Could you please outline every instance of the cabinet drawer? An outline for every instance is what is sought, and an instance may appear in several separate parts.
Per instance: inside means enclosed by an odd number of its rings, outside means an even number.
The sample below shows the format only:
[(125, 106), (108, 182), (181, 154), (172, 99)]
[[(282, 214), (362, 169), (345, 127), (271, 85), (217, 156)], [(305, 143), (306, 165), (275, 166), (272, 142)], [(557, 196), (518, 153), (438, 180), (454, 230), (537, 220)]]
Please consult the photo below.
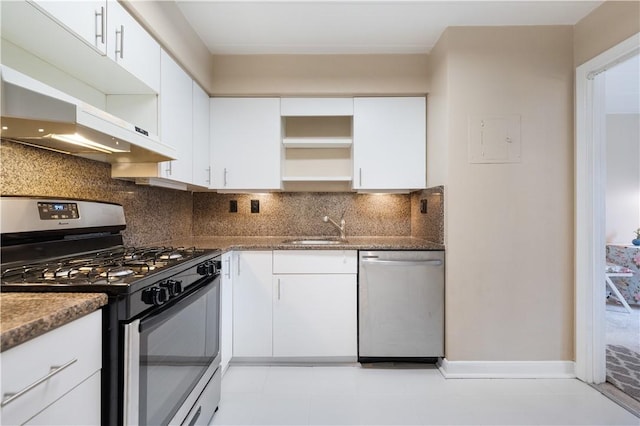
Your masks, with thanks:
[(37, 415), (29, 420), (26, 425), (40, 425), (44, 426), (51, 425), (99, 425), (101, 420), (101, 387), (100, 372), (96, 372), (89, 378), (73, 389)]
[(331, 273), (348, 274), (357, 273), (357, 252), (354, 250), (284, 250), (273, 252), (273, 273), (277, 274), (296, 273), (294, 274)]
[(17, 393), (42, 379), (59, 367), (59, 372), (38, 384), (1, 408), (2, 424), (21, 424), (28, 420), (92, 375), (101, 369), (101, 311), (97, 311), (51, 331), (0, 354), (0, 362), (2, 366), (2, 376), (0, 380), (0, 393), (3, 403), (12, 394)]

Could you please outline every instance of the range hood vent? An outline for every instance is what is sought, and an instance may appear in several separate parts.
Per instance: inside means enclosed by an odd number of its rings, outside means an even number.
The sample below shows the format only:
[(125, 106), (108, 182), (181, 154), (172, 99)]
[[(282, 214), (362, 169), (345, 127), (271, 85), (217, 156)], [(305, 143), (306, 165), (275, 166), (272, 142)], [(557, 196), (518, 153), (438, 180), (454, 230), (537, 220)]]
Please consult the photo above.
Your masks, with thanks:
[(2, 87), (1, 125), (0, 136), (4, 139), (38, 147), (112, 163), (135, 162), (160, 162), (177, 158), (173, 148), (161, 143), (157, 137), (144, 130), (99, 109), (87, 104), (7, 67), (1, 67)]

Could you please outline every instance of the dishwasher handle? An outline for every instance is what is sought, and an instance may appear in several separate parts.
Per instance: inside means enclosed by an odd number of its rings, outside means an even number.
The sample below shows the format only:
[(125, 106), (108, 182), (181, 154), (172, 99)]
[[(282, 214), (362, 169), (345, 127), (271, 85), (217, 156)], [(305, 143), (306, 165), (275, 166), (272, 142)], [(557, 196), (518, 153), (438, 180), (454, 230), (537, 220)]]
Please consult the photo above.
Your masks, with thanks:
[(364, 263), (377, 264), (381, 264), (397, 266), (411, 266), (415, 265), (418, 266), (422, 265), (433, 266), (441, 266), (444, 261), (436, 259), (422, 260), (382, 260), (375, 256), (364, 256), (360, 261)]

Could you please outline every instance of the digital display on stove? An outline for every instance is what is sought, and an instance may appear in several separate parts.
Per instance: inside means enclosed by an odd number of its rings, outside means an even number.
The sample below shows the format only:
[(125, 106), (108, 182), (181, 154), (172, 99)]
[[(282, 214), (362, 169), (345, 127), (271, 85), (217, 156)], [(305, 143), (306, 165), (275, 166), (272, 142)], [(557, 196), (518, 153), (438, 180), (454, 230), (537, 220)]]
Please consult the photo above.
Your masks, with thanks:
[(49, 220), (72, 219), (79, 219), (79, 213), (77, 203), (51, 203), (39, 202), (38, 205), (39, 215), (41, 220)]

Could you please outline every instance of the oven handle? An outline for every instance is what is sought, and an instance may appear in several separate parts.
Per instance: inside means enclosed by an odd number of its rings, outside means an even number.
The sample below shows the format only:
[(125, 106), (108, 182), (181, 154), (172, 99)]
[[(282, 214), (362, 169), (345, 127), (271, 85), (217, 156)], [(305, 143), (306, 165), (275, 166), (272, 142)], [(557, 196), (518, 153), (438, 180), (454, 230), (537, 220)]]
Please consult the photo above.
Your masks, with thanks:
[(153, 329), (175, 315), (184, 308), (197, 301), (198, 301), (202, 293), (208, 291), (217, 285), (220, 286), (220, 275), (216, 275), (213, 279), (202, 284), (174, 302), (170, 302), (163, 306), (161, 310), (157, 310), (148, 314), (140, 319), (139, 332), (141, 333), (149, 329)]
[(139, 369), (140, 347), (140, 334), (139, 330), (140, 320), (138, 319), (125, 326), (124, 339), (125, 339), (124, 358), (124, 379), (123, 402), (123, 425), (128, 426), (138, 425), (139, 419)]

